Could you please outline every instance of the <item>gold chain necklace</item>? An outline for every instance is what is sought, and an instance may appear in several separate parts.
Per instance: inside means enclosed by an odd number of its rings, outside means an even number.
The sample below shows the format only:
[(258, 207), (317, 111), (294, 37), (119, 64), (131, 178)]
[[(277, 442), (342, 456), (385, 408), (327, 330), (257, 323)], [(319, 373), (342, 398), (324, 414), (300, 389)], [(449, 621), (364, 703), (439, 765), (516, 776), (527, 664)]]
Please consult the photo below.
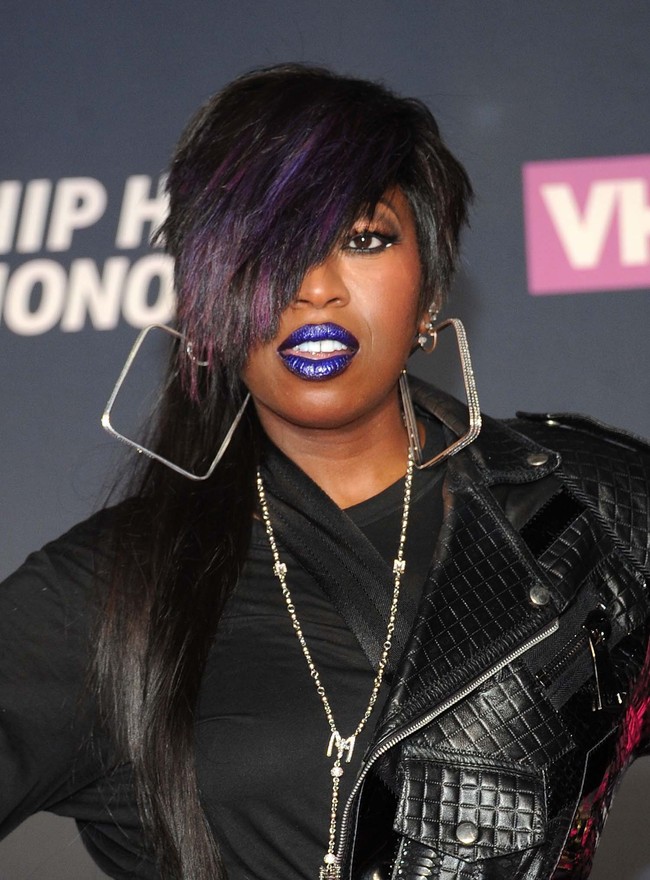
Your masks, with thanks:
[(262, 515), (274, 561), (273, 571), (279, 581), (291, 621), (322, 704), (331, 733), (326, 753), (328, 758), (334, 756), (334, 762), (330, 772), (332, 777), (332, 794), (328, 846), (319, 874), (319, 880), (339, 880), (341, 867), (335, 853), (340, 780), (344, 772), (342, 764), (344, 754), (346, 764), (351, 761), (356, 739), (363, 729), (371, 714), (376, 701), (391, 647), (398, 605), (401, 582), (406, 566), (403, 554), (409, 515), (413, 474), (413, 459), (409, 450), (404, 490), (402, 520), (397, 555), (393, 562), (394, 584), (387, 628), (382, 652), (367, 707), (354, 732), (349, 737), (342, 737), (337, 728), (326, 692), (304, 636), (286, 579), (287, 567), (280, 559), (270, 517), (263, 482), (258, 469), (257, 474), (257, 487)]

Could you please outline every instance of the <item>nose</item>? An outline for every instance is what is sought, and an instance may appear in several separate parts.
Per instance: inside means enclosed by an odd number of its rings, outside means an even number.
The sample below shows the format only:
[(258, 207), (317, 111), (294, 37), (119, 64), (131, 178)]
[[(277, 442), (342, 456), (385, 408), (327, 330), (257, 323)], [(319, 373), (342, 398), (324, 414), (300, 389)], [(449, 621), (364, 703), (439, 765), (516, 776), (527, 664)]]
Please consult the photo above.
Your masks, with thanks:
[(303, 307), (324, 308), (330, 306), (339, 307), (346, 304), (349, 300), (349, 292), (344, 279), (336, 256), (332, 255), (316, 266), (311, 267), (305, 274), (295, 299), (294, 306)]

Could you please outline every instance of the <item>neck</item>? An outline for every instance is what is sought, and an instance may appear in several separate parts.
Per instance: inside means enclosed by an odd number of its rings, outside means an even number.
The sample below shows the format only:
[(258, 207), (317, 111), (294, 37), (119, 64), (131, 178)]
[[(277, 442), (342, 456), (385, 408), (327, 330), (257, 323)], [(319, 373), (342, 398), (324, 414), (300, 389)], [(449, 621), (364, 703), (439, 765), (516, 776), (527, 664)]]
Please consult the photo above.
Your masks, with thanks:
[(258, 414), (263, 427), (270, 439), (290, 458), (342, 508), (362, 502), (379, 493), (404, 475), (407, 468), (408, 440), (396, 391), (389, 406), (383, 406), (347, 424), (334, 427), (305, 427), (287, 422), (260, 408)]

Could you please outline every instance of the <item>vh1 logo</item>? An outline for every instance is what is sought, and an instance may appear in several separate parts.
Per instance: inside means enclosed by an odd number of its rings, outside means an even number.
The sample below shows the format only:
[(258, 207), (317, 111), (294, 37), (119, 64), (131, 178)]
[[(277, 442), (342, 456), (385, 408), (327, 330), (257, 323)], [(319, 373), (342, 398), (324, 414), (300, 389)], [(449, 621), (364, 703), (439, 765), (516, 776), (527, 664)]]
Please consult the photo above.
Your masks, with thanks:
[(531, 294), (543, 294), (650, 287), (650, 155), (640, 155), (525, 163), (523, 170), (528, 286)]

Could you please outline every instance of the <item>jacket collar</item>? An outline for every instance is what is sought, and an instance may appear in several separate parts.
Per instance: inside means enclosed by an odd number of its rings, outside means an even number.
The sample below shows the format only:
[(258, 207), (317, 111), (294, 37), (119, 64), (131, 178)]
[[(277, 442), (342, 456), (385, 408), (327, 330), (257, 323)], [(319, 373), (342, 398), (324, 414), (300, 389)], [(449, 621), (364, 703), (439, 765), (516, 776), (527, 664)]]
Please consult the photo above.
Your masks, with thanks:
[[(487, 486), (503, 483), (528, 483), (545, 477), (557, 469), (561, 461), (558, 453), (543, 446), (510, 428), (507, 424), (484, 415), (479, 437), (463, 451), (451, 459), (457, 463), (462, 461), (465, 470), (471, 471), (474, 479)], [(466, 405), (455, 398), (419, 379), (408, 376), (415, 406), (431, 414), (441, 422), (453, 438), (460, 437), (466, 432), (469, 419)]]

